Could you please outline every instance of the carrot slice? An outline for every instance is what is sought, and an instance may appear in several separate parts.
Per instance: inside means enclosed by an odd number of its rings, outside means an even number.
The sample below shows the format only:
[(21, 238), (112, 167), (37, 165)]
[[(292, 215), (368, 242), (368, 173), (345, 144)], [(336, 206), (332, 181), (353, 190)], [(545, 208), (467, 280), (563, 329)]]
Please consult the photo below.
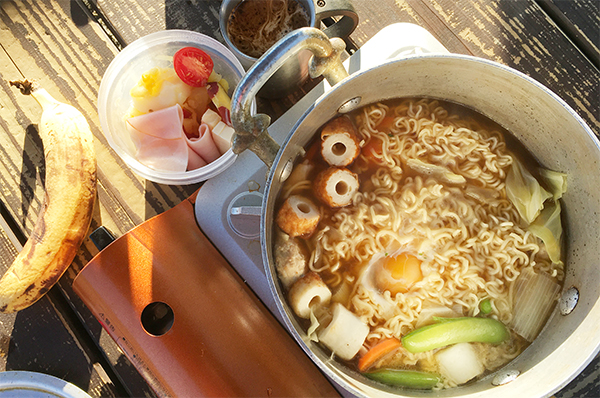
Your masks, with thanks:
[(376, 361), (391, 353), (401, 346), (401, 342), (397, 339), (392, 337), (393, 338), (388, 338), (381, 341), (371, 348), (359, 359), (358, 366), (359, 371), (363, 372), (370, 368)]
[(393, 117), (385, 116), (377, 126), (378, 131), (387, 132), (392, 126), (394, 124), (395, 118)]
[(381, 159), (383, 151), (383, 141), (378, 138), (371, 138), (367, 144), (362, 148), (361, 152), (368, 161), (374, 163), (381, 163)]

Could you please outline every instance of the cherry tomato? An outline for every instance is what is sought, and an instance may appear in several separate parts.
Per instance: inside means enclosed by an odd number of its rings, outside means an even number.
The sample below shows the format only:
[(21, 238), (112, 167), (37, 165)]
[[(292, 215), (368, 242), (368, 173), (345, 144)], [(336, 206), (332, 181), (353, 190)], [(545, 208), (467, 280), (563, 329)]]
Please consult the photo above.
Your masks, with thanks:
[(180, 79), (185, 83), (193, 87), (201, 87), (206, 86), (209, 77), (213, 69), (213, 61), (207, 53), (196, 47), (184, 47), (177, 51), (174, 56), (173, 61), (175, 70)]

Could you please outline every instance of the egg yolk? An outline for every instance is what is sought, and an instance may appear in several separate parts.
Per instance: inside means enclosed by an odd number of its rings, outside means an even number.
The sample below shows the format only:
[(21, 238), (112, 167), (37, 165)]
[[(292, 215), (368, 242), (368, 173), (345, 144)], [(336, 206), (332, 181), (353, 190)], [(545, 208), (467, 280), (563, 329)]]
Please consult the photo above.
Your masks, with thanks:
[(417, 282), (423, 279), (421, 268), (421, 261), (414, 256), (406, 253), (402, 253), (395, 256), (389, 256), (382, 260), (379, 267), (375, 272), (375, 281), (378, 288), (383, 291), (388, 290), (393, 296), (398, 293), (405, 293)]
[(162, 70), (158, 68), (154, 68), (143, 74), (142, 73), (141, 81), (143, 86), (146, 90), (151, 96), (155, 96), (159, 94), (161, 89), (162, 83), (164, 79)]
[(149, 96), (154, 97), (160, 94), (162, 88), (163, 82), (172, 80), (175, 73), (173, 69), (155, 67), (143, 73), (140, 80), (137, 85), (133, 87), (130, 94), (135, 97), (142, 97)]

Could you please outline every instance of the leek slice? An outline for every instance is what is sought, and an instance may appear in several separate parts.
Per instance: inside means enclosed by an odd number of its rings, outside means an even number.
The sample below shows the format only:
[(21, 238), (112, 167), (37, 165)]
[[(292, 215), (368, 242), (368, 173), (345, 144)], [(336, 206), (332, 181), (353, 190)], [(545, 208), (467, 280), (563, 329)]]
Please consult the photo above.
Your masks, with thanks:
[(513, 162), (511, 167), (507, 174), (506, 181), (506, 188), (507, 196), (516, 208), (523, 219), (530, 225), (540, 213), (546, 200), (553, 196), (543, 188), (530, 172), (526, 170), (517, 158), (513, 157)]
[(529, 342), (533, 341), (537, 336), (546, 322), (550, 312), (555, 306), (560, 288), (559, 284), (554, 281), (554, 279), (545, 273), (535, 273), (532, 269), (526, 268), (517, 280), (517, 287), (513, 312), (514, 316), (511, 325), (513, 330)]
[(539, 169), (540, 174), (544, 182), (553, 195), (553, 199), (556, 200), (560, 199), (567, 190), (567, 176), (566, 174), (542, 168), (543, 169)]
[(488, 298), (481, 300), (478, 307), (482, 314), (487, 315), (491, 313), (493, 309), (493, 307), (490, 299)]
[(401, 340), (403, 345), (406, 350), (412, 353), (418, 353), (458, 343), (479, 342), (494, 344), (499, 344), (510, 338), (510, 333), (504, 324), (492, 318), (459, 317), (461, 318), (433, 318), (437, 323), (416, 329), (404, 336)]
[(562, 234), (561, 215), (561, 207), (559, 201), (554, 201), (545, 205), (544, 208), (540, 214), (528, 228), (530, 232), (542, 240), (546, 246), (546, 250), (550, 258), (553, 263), (561, 263), (561, 238)]

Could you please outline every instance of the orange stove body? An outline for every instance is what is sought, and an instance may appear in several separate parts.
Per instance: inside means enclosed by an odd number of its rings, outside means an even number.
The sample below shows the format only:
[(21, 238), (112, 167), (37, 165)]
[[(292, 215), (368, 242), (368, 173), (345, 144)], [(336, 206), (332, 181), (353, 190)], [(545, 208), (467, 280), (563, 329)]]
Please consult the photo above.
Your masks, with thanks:
[[(189, 397), (210, 396), (340, 396), (335, 389), (199, 229), (194, 218), (192, 197), (172, 209), (145, 222), (113, 242), (90, 261), (74, 281), (74, 289), (159, 396)], [(151, 303), (165, 303), (172, 311), (172, 324), (166, 333), (151, 334), (142, 322), (142, 313)]]

